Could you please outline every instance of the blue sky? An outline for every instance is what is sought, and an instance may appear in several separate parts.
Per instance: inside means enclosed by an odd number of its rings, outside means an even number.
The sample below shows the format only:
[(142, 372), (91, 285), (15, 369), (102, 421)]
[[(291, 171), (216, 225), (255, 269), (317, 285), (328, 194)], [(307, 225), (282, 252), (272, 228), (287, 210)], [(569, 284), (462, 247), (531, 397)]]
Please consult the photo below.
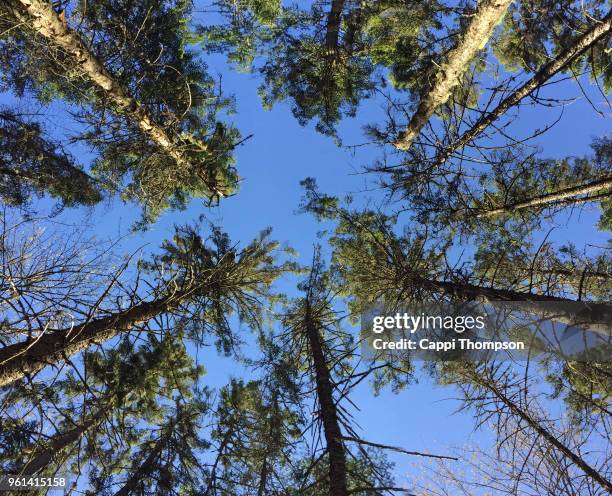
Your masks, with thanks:
[[(301, 262), (308, 263), (321, 226), (311, 216), (295, 214), (302, 192), (298, 182), (308, 176), (315, 177), (322, 191), (340, 195), (370, 190), (375, 184), (375, 178), (360, 173), (362, 167), (373, 162), (381, 151), (373, 147), (359, 148), (356, 153), (340, 148), (330, 138), (316, 134), (312, 126), (301, 127), (293, 117), (287, 104), (279, 104), (270, 111), (263, 110), (257, 95), (258, 80), (255, 76), (228, 71), (223, 57), (208, 58), (211, 72), (222, 73), (225, 92), (236, 95), (237, 113), (229, 118), (244, 135), (255, 135), (236, 150), (237, 166), (243, 182), (237, 195), (221, 202), (219, 207), (207, 208), (195, 200), (185, 212), (167, 212), (146, 232), (129, 235), (122, 247), (127, 252), (144, 245), (153, 248), (172, 234), (172, 225), (191, 222), (203, 213), (213, 223), (222, 225), (234, 240), (246, 244), (267, 226), (273, 226), (273, 238), (298, 249)], [(352, 398), (361, 410), (353, 412), (365, 439), (404, 447), (409, 450), (420, 450), (443, 454), (452, 446), (487, 442), (487, 434), (472, 434), (473, 422), (468, 413), (452, 414), (460, 404), (450, 399), (455, 395), (452, 390), (435, 385), (424, 375), (420, 382), (396, 395), (387, 390), (375, 398), (366, 385), (358, 388)], [(537, 142), (544, 150), (544, 156), (557, 157), (586, 154), (592, 138), (602, 135), (608, 128), (606, 120), (595, 113), (572, 81), (545, 90), (558, 95), (578, 98), (575, 102), (565, 107), (563, 119)], [(66, 210), (56, 220), (78, 224), (86, 217), (91, 224), (91, 232), (103, 239), (126, 233), (138, 216), (138, 208), (115, 201), (110, 205), (102, 205), (87, 213), (79, 210)], [(586, 209), (560, 225), (551, 238), (559, 242), (572, 240), (580, 246), (586, 242), (605, 245), (609, 236), (593, 230), (599, 212)], [(362, 126), (383, 120), (382, 101), (370, 100), (364, 103), (356, 119), (349, 119), (340, 126), (340, 133), (346, 145), (364, 142)], [(247, 373), (246, 369), (218, 356), (211, 350), (199, 356), (208, 371), (205, 381), (215, 385), (223, 384), (229, 375), (241, 376)], [(561, 109), (523, 108), (514, 131), (525, 134), (554, 120)], [(398, 463), (396, 471), (400, 479), (406, 474), (415, 474), (411, 458), (392, 454), (390, 458)], [(45, 110), (51, 127), (66, 124), (58, 107)], [(279, 281), (278, 288), (295, 296), (295, 279)], [(357, 199), (380, 198), (380, 192), (358, 193)], [(4, 94), (2, 103), (11, 103), (12, 99)], [(595, 91), (590, 97), (602, 99)], [(87, 158), (86, 152), (82, 149), (81, 156)]]

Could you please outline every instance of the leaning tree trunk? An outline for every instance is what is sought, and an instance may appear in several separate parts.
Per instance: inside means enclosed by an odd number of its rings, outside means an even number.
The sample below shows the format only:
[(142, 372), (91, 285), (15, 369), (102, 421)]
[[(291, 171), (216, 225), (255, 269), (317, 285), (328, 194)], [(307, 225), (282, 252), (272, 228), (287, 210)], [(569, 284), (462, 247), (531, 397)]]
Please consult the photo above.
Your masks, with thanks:
[(343, 444), (336, 405), (333, 395), (333, 388), (330, 373), (323, 349), (323, 342), (320, 331), (313, 319), (309, 302), (306, 302), (305, 328), (313, 362), (317, 397), (320, 407), (320, 411), (329, 459), (329, 496), (348, 496), (347, 474), (345, 448)]
[(0, 387), (11, 383), (31, 374), (36, 373), (48, 365), (57, 363), (83, 350), (96, 343), (101, 343), (131, 329), (136, 325), (149, 321), (156, 316), (173, 308), (190, 296), (191, 291), (186, 290), (148, 302), (143, 302), (124, 311), (78, 325), (71, 328), (42, 334), (37, 338), (3, 347), (0, 351)]
[[(406, 275), (408, 283), (434, 293), (440, 293), (465, 300), (491, 304), (506, 304), (507, 308), (513, 308), (517, 311), (540, 316), (589, 331), (599, 333), (609, 337), (612, 329), (610, 325), (610, 305), (591, 303), (587, 306), (582, 303), (573, 299), (541, 295), (525, 292), (474, 285), (462, 282), (432, 280), (410, 273)], [(510, 302), (515, 303), (508, 306)]]
[(394, 144), (398, 149), (405, 150), (409, 149), (415, 139), (436, 110), (450, 98), (453, 89), (460, 83), (468, 69), (472, 60), (484, 47), (492, 34), (495, 27), (503, 18), (512, 0), (482, 0), (456, 47), (449, 52), (446, 60), (440, 67), (436, 75), (430, 91), (421, 98), (417, 111), (412, 117), (405, 131)]
[(217, 454), (213, 463), (209, 471), (209, 476), (206, 485), (206, 489), (203, 495), (207, 496), (216, 494), (217, 468), (223, 457), (226, 456), (226, 449), (230, 443), (232, 435), (234, 434), (233, 428), (228, 427), (224, 434), (220, 444), (217, 450)]
[(32, 458), (20, 469), (15, 472), (21, 476), (33, 476), (48, 466), (61, 451), (77, 441), (88, 431), (100, 423), (104, 415), (104, 411), (101, 409), (81, 424), (63, 433), (54, 436), (48, 443), (48, 447), (38, 453)]
[(541, 208), (552, 207), (558, 205), (565, 205), (579, 204), (591, 201), (599, 201), (604, 198), (612, 196), (612, 176), (593, 182), (563, 189), (556, 192), (538, 196), (514, 203), (479, 214), (476, 217), (483, 218), (494, 217), (499, 215), (508, 214), (531, 207), (537, 207)]
[[(96, 57), (92, 54), (79, 35), (71, 30), (60, 18), (53, 9), (50, 1), (40, 0), (11, 0), (19, 5), (12, 8), (16, 18), (24, 24), (31, 26), (35, 31), (63, 50), (80, 69), (86, 78), (90, 80), (121, 113), (147, 137), (176, 162), (180, 169), (186, 170), (190, 169), (190, 161), (164, 129), (149, 114), (142, 104), (129, 94), (128, 90), (120, 84)], [(200, 143), (200, 148), (205, 150), (206, 144)], [(214, 194), (221, 194), (218, 190)]]
[(157, 441), (155, 445), (147, 457), (125, 483), (113, 496), (128, 496), (132, 494), (136, 494), (136, 491), (143, 480), (152, 473), (155, 468), (155, 463), (167, 443), (172, 432), (171, 428), (168, 432), (163, 434)]
[(611, 32), (612, 24), (612, 10), (602, 20), (598, 21), (587, 31), (576, 40), (573, 45), (562, 51), (557, 57), (546, 64), (527, 82), (502, 101), (495, 109), (479, 118), (473, 126), (451, 145), (440, 152), (436, 159), (435, 166), (440, 166), (456, 151), (465, 146), (485, 130), (490, 125), (509, 109), (514, 106), (565, 68), (575, 59)]
[(529, 412), (523, 409), (504, 394), (493, 381), (484, 379), (479, 374), (469, 374), (470, 379), (491, 392), (515, 415), (529, 425), (529, 427), (545, 440), (548, 444), (556, 449), (569, 459), (589, 477), (610, 494), (612, 494), (612, 482), (608, 481), (605, 477), (592, 467), (581, 457), (558, 439), (535, 419), (531, 415)]

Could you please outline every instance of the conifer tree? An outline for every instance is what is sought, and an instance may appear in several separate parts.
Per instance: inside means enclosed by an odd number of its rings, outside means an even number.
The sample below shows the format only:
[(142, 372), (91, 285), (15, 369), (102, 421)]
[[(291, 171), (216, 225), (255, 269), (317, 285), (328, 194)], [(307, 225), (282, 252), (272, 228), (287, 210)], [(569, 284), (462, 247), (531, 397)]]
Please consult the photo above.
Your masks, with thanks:
[(121, 191), (124, 200), (138, 201), (144, 206), (144, 220), (152, 220), (167, 207), (184, 207), (191, 197), (202, 197), (215, 200), (232, 193), (236, 188), (237, 177), (231, 155), (238, 133), (217, 120), (217, 115), (229, 102), (218, 94), (213, 80), (188, 49), (189, 28), (185, 20), (191, 9), (189, 2), (178, 1), (169, 3), (153, 0), (136, 4), (129, 2), (100, 2), (94, 7), (80, 1), (63, 10), (63, 19), (52, 7), (51, 1), (15, 1), (3, 4), (1, 14), (0, 62), (7, 70), (3, 78), (3, 87), (23, 96), (33, 95), (44, 102), (59, 98), (76, 107), (78, 119), (90, 128), (70, 138), (85, 142), (99, 152), (92, 169)]
[(91, 205), (101, 201), (100, 185), (86, 173), (82, 169), (69, 154), (47, 136), (41, 126), (5, 108), (0, 113), (0, 196), (5, 204), (15, 206), (27, 206), (31, 201), (33, 196), (41, 196), (46, 193), (59, 201), (61, 206)]
[(437, 109), (447, 101), (451, 95), (453, 87), (458, 85), (467, 71), (473, 58), (486, 45), (496, 26), (503, 18), (512, 0), (483, 0), (478, 3), (476, 11), (472, 15), (469, 24), (461, 35), (457, 45), (448, 53), (444, 62), (440, 64), (435, 79), (430, 85), (430, 89), (420, 99), (418, 108), (408, 124), (406, 129), (395, 143), (395, 146), (403, 150), (408, 149), (421, 130)]
[[(609, 56), (607, 51), (602, 48), (610, 34), (612, 27), (612, 12), (608, 11), (606, 15), (600, 19), (593, 20), (591, 25), (579, 36), (569, 42), (563, 42), (558, 53), (540, 67), (532, 78), (513, 91), (500, 102), (496, 107), (489, 111), (485, 111), (466, 131), (448, 146), (442, 148), (435, 158), (435, 165), (439, 166), (454, 153), (469, 144), (506, 112), (545, 84), (556, 75), (570, 68), (577, 75), (577, 71), (572, 68), (581, 65), (581, 56), (590, 51), (593, 68), (593, 78), (603, 76), (605, 86), (609, 87), (609, 69), (605, 69), (603, 75), (601, 67), (608, 67), (609, 63), (606, 60)], [(597, 52), (604, 60), (598, 63), (593, 60), (595, 56), (593, 52)], [(540, 58), (541, 54), (534, 53), (533, 57)]]
[(330, 242), (334, 248), (334, 262), (339, 278), (339, 290), (348, 296), (354, 313), (361, 313), (381, 300), (389, 304), (393, 304), (442, 299), (488, 303), (495, 301), (524, 301), (523, 311), (532, 314), (551, 315), (550, 303), (569, 304), (564, 310), (560, 304), (555, 309), (555, 318), (564, 323), (579, 325), (603, 334), (609, 334), (610, 330), (605, 318), (596, 311), (580, 318), (571, 308), (579, 296), (572, 293), (571, 285), (557, 288), (553, 286), (537, 288), (525, 283), (525, 279), (495, 279), (497, 272), (483, 272), (482, 268), (466, 261), (458, 269), (448, 264), (447, 253), (452, 244), (452, 236), (444, 238), (430, 240), (426, 229), (416, 229), (397, 234), (395, 223), (398, 218), (373, 211), (353, 212), (338, 205), (337, 199), (319, 193), (313, 181), (308, 179), (305, 183), (307, 191), (303, 208), (320, 218), (336, 219), (338, 223), (335, 233)]
[(436, 53), (428, 50), (437, 40), (434, 30), (442, 27), (438, 17), (438, 2), (417, 1), (407, 4), (393, 0), (379, 0), (368, 2), (357, 0), (335, 0), (327, 4), (316, 2), (307, 8), (299, 5), (285, 5), (277, 0), (233, 2), (223, 0), (214, 2), (225, 22), (201, 27), (201, 36), (205, 48), (226, 53), (230, 61), (238, 64), (240, 68), (259, 72), (263, 78), (260, 93), (266, 106), (289, 99), (294, 116), (302, 125), (314, 119), (317, 131), (336, 136), (336, 126), (344, 116), (354, 116), (361, 101), (371, 96), (376, 88), (384, 85), (384, 76), (378, 68), (388, 69), (394, 85), (404, 88), (418, 87), (424, 72), (429, 72)]
[[(65, 328), (56, 328), (51, 332), (43, 327), (31, 330), (29, 339), (5, 345), (0, 351), (0, 384), (6, 385), (37, 372), (49, 364), (58, 363), (96, 344), (100, 344), (114, 337), (140, 328), (156, 317), (163, 315), (183, 320), (190, 316), (190, 326), (196, 340), (209, 329), (216, 335), (219, 348), (230, 350), (231, 338), (227, 322), (227, 313), (234, 311), (250, 324), (256, 325), (260, 299), (267, 297), (270, 285), (283, 269), (274, 265), (273, 251), (277, 245), (266, 239), (267, 233), (238, 253), (233, 250), (226, 235), (215, 229), (210, 247), (192, 227), (178, 228), (174, 241), (165, 243), (161, 254), (140, 266), (152, 274), (154, 283), (148, 300), (140, 298), (137, 293), (128, 294), (129, 305), (111, 310), (102, 310), (99, 303), (94, 307), (79, 310), (88, 317), (83, 322), (70, 324)], [(91, 311), (99, 314), (95, 318)], [(55, 324), (51, 320), (47, 325)]]
[(560, 159), (539, 158), (537, 153), (528, 153), (520, 146), (485, 154), (487, 164), (463, 164), (460, 168), (450, 164), (446, 167), (433, 170), (428, 162), (416, 161), (389, 172), (387, 184), (394, 194), (412, 205), (411, 211), (417, 221), (444, 229), (449, 227), (457, 229), (465, 234), (476, 235), (484, 230), (492, 228), (503, 228), (504, 224), (511, 222), (527, 231), (539, 228), (550, 218), (562, 211), (568, 212), (582, 206), (599, 205), (603, 211), (598, 227), (605, 230), (611, 187), (610, 138), (595, 139), (591, 146), (594, 153), (581, 157), (567, 157)]
[[(21, 429), (28, 441), (20, 445), (8, 444), (3, 447), (3, 458), (10, 459), (5, 468), (13, 473), (24, 475), (44, 475), (72, 473), (80, 476), (84, 466), (89, 466), (89, 482), (98, 494), (106, 488), (116, 484), (114, 477), (126, 485), (138, 478), (126, 468), (126, 460), (133, 456), (139, 458), (132, 447), (148, 445), (147, 437), (156, 424), (170, 414), (170, 426), (180, 432), (178, 441), (163, 446), (169, 460), (174, 459), (195, 461), (195, 455), (188, 451), (201, 449), (199, 428), (193, 422), (205, 409), (207, 391), (199, 391), (194, 385), (204, 369), (195, 366), (182, 341), (169, 334), (161, 339), (150, 333), (145, 343), (137, 345), (129, 339), (123, 339), (116, 348), (105, 353), (95, 352), (86, 355), (82, 372), (71, 372), (55, 383), (54, 388), (40, 391), (37, 396), (19, 398), (22, 405), (15, 405), (12, 411), (17, 412), (30, 401), (40, 404), (40, 410), (35, 409), (26, 417), (29, 427), (14, 425), (11, 436), (16, 439)], [(165, 483), (166, 490), (179, 490), (183, 483), (194, 484), (181, 470), (181, 464), (167, 465), (164, 475), (173, 479), (156, 482), (160, 484)], [(141, 487), (145, 475), (131, 485)], [(157, 472), (150, 467), (147, 478)], [(186, 428), (188, 421), (192, 427), (191, 432)], [(194, 398), (194, 390), (198, 392), (198, 399)], [(43, 413), (36, 419), (36, 411)]]

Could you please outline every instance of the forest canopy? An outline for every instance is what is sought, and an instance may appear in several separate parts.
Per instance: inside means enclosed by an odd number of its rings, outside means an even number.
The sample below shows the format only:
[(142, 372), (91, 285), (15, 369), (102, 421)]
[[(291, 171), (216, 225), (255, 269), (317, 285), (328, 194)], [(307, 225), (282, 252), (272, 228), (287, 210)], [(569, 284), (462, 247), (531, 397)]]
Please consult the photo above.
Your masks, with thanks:
[[(612, 139), (608, 123), (612, 85), (612, 14), (605, 0), (308, 0), (3, 0), (0, 8), (0, 493), (48, 494), (58, 485), (68, 494), (99, 495), (314, 496), (453, 495), (598, 496), (612, 493), (610, 446), (612, 383)], [(412, 353), (371, 355), (365, 324), (374, 307), (393, 315), (407, 308), (461, 308), (493, 308), (513, 339), (529, 340), (534, 356), (449, 354), (429, 362)], [(588, 343), (589, 354), (560, 352), (543, 338), (551, 334)]]

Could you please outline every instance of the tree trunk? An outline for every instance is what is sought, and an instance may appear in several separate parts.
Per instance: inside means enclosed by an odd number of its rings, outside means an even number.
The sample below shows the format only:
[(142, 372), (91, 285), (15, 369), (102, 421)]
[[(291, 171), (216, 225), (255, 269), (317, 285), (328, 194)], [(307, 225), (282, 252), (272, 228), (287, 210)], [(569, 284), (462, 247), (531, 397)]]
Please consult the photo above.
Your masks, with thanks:
[(155, 468), (155, 462), (166, 444), (171, 434), (171, 430), (168, 432), (163, 434), (157, 441), (153, 449), (142, 463), (121, 488), (113, 496), (128, 496), (136, 491), (140, 482), (149, 475), (150, 475)]
[(484, 115), (452, 145), (444, 149), (436, 158), (435, 167), (442, 165), (452, 153), (465, 146), (482, 132), (509, 109), (517, 104), (551, 78), (561, 71), (576, 58), (609, 33), (612, 26), (612, 10), (601, 21), (597, 21), (590, 29), (577, 39), (573, 45), (560, 53), (557, 58), (544, 65), (531, 79), (505, 99), (492, 111)]
[(217, 476), (216, 471), (219, 464), (222, 458), (225, 454), (225, 450), (229, 443), (230, 439), (234, 432), (233, 427), (229, 427), (224, 434), (218, 449), (216, 457), (214, 462), (210, 470), (209, 475), (207, 482), (207, 487), (204, 496), (215, 494), (216, 488), (216, 484)]
[(174, 307), (190, 295), (188, 290), (148, 302), (141, 303), (127, 310), (102, 318), (84, 323), (70, 328), (42, 334), (34, 339), (6, 346), (0, 350), (0, 387), (4, 386), (42, 369), (49, 364), (54, 364), (83, 350), (95, 343), (101, 343), (131, 329), (136, 325), (150, 320), (154, 317)]
[(405, 150), (409, 149), (415, 139), (436, 110), (448, 100), (454, 88), (459, 85), (472, 60), (485, 46), (497, 24), (502, 20), (512, 0), (482, 0), (456, 47), (449, 52), (446, 61), (440, 66), (430, 91), (421, 98), (418, 109), (409, 122), (407, 128), (395, 144), (398, 149)]
[(259, 482), (258, 487), (257, 496), (266, 496), (266, 492), (268, 475), (268, 468), (267, 453), (264, 453), (264, 457), (261, 468), (259, 476)]
[(310, 311), (310, 305), (307, 301), (305, 323), (306, 333), (313, 359), (317, 395), (329, 459), (329, 496), (348, 496), (345, 449), (342, 440), (342, 436), (339, 424), (336, 405), (333, 395), (333, 388), (329, 369), (324, 355), (322, 339), (320, 331), (313, 321)]
[[(142, 104), (130, 95), (127, 89), (123, 87), (93, 54), (89, 50), (79, 35), (71, 30), (54, 11), (50, 1), (40, 0), (12, 0), (22, 7), (13, 7), (14, 15), (22, 22), (30, 26), (39, 34), (46, 38), (69, 55), (87, 78), (102, 91), (105, 95), (133, 125), (137, 127), (154, 143), (176, 162), (179, 168), (186, 170), (190, 169), (190, 163), (173, 140), (161, 126), (154, 121)], [(201, 149), (206, 149), (206, 144), (200, 143)]]
[(103, 410), (101, 409), (93, 416), (86, 420), (80, 425), (61, 434), (55, 436), (51, 439), (47, 448), (37, 454), (24, 465), (17, 473), (21, 476), (33, 476), (49, 465), (56, 455), (63, 449), (79, 440), (85, 433), (100, 422), (103, 417)]
[[(545, 207), (559, 205), (570, 205), (574, 203), (583, 203), (590, 200), (597, 201), (612, 195), (612, 176), (600, 180), (578, 186), (565, 188), (556, 192), (535, 197), (481, 213), (476, 217), (481, 218), (493, 217), (503, 214), (510, 214), (516, 211), (531, 207)], [(603, 191), (607, 193), (602, 195), (588, 196), (594, 193), (598, 193)]]
[(529, 414), (529, 413), (518, 406), (509, 398), (490, 380), (484, 380), (478, 375), (474, 375), (470, 374), (470, 378), (474, 381), (490, 391), (504, 404), (509, 408), (512, 413), (527, 423), (531, 429), (532, 429), (548, 443), (559, 451), (577, 466), (588, 476), (596, 482), (610, 494), (612, 494), (612, 483), (604, 477), (581, 457), (564, 444), (552, 434)]
[(327, 18), (327, 24), (325, 40), (326, 53), (331, 54), (335, 53), (338, 47), (342, 13), (345, 2), (345, 0), (332, 0), (331, 8)]
[[(589, 331), (599, 333), (609, 337), (611, 333), (610, 318), (610, 305), (591, 303), (587, 306), (581, 302), (567, 298), (556, 297), (503, 289), (498, 289), (459, 282), (431, 280), (411, 274), (407, 276), (410, 283), (436, 293), (441, 293), (469, 301), (476, 301), (495, 305), (504, 301), (504, 305), (517, 311), (540, 316)], [(507, 304), (514, 301), (512, 305)]]

